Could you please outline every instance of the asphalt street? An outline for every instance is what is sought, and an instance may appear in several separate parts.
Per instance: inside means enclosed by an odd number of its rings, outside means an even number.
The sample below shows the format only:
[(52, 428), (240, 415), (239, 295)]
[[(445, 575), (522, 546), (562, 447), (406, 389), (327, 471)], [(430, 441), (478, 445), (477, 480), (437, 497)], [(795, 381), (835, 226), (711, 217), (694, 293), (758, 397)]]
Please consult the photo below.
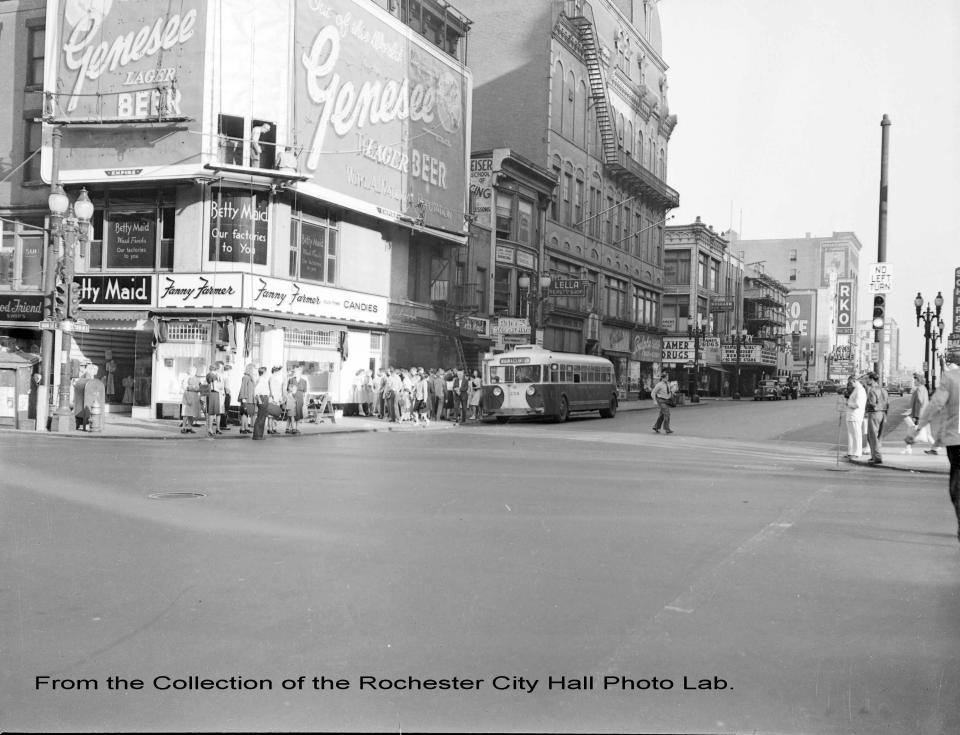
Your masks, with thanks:
[(652, 434), (649, 410), (550, 424), (477, 425), (438, 431), (314, 435), (256, 444), (237, 441), (163, 442), (106, 438), (93, 442), (23, 434), (0, 434), (2, 550), (0, 728), (31, 731), (176, 730), (452, 730), (830, 733), (960, 733), (960, 555), (943, 476), (884, 471), (835, 461), (838, 418), (832, 397), (777, 403), (713, 403), (676, 410), (674, 436)]

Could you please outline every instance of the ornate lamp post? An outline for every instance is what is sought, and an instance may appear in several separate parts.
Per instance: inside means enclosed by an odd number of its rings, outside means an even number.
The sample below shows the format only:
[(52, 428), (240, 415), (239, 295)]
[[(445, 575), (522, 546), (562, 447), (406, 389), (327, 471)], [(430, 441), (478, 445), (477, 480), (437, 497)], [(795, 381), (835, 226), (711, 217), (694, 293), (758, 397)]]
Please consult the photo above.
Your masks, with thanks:
[(51, 231), (58, 256), (53, 292), (50, 296), (53, 309), (52, 316), (62, 334), (61, 351), (61, 367), (58, 406), (51, 420), (51, 430), (63, 433), (72, 431), (74, 427), (70, 405), (71, 379), (69, 360), (72, 333), (79, 314), (79, 299), (73, 282), (74, 276), (75, 249), (78, 243), (81, 256), (85, 256), (90, 221), (94, 212), (94, 207), (87, 194), (86, 188), (82, 189), (72, 207), (69, 198), (59, 184), (54, 184), (47, 200), (51, 216)]
[(536, 332), (540, 319), (539, 309), (545, 296), (544, 291), (551, 285), (551, 277), (547, 274), (542, 274), (537, 277), (535, 273), (531, 272), (520, 276), (518, 280), (518, 286), (526, 291), (526, 297), (528, 304), (528, 312), (530, 324), (529, 344), (536, 344)]
[(730, 332), (736, 347), (736, 364), (735, 385), (732, 400), (741, 400), (741, 348), (744, 343), (748, 333), (746, 329), (739, 329), (733, 328)]
[(699, 341), (701, 337), (705, 336), (705, 327), (702, 323), (702, 317), (698, 313), (696, 319), (692, 316), (688, 316), (687, 325), (688, 336), (694, 337), (694, 383), (690, 398), (692, 403), (699, 403)]
[(801, 354), (805, 360), (805, 364), (804, 381), (809, 383), (809, 366), (811, 359), (814, 355), (814, 347), (805, 347), (801, 349)]
[(931, 339), (933, 335), (932, 325), (939, 326), (942, 334), (942, 322), (940, 318), (944, 300), (940, 291), (934, 300), (935, 311), (931, 311), (930, 305), (928, 301), (925, 311), (921, 311), (924, 300), (919, 291), (914, 301), (916, 312), (917, 326), (919, 327), (922, 319), (924, 323), (924, 336), (925, 340), (924, 367), (925, 384), (929, 391), (933, 391), (934, 387), (931, 382), (930, 362), (931, 356)]

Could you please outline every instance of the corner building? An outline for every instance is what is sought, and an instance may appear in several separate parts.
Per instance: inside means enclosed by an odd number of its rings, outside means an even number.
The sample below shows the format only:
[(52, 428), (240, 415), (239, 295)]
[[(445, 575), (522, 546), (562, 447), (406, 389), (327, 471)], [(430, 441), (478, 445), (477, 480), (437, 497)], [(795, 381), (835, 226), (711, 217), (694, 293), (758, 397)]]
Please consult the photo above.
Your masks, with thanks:
[[(176, 416), (186, 371), (222, 360), (241, 372), (245, 364), (303, 366), (311, 392), (328, 392), (335, 403), (350, 403), (355, 374), (387, 365), (452, 366), (459, 357), (442, 331), (401, 318), (412, 307), (427, 309), (466, 242), (466, 175), (469, 152), (471, 77), (464, 64), (469, 21), (446, 3), (339, 0), (263, 4), (252, 0), (186, 0), (173, 4), (132, 0), (110, 4), (48, 3), (46, 18), (43, 179), (59, 178), (71, 199), (85, 186), (96, 207), (89, 248), (75, 262), (88, 333), (76, 335), (70, 358), (97, 363), (107, 376), (108, 409), (153, 417)], [(54, 128), (62, 135), (59, 151), (51, 144)]]
[[(520, 3), (503, 0), (467, 0), (458, 4), (475, 22), (470, 35), (470, 64), (475, 80), (473, 136), (474, 150), (507, 148), (554, 175), (559, 184), (545, 213), (539, 274), (559, 283), (583, 282), (578, 294), (547, 292), (542, 304), (543, 345), (549, 349), (602, 354), (614, 361), (622, 393), (638, 394), (658, 369), (661, 356), (660, 306), (663, 293), (663, 237), (668, 210), (679, 206), (679, 194), (667, 185), (668, 143), (678, 120), (668, 109), (666, 64), (662, 56), (659, 18), (655, 3), (644, 0), (599, 0), (595, 2), (540, 0)], [(494, 264), (492, 274), (498, 296), (493, 302), (493, 317), (524, 316), (514, 310), (519, 279), (534, 268), (505, 259)], [(495, 214), (505, 221), (515, 215), (506, 196)]]

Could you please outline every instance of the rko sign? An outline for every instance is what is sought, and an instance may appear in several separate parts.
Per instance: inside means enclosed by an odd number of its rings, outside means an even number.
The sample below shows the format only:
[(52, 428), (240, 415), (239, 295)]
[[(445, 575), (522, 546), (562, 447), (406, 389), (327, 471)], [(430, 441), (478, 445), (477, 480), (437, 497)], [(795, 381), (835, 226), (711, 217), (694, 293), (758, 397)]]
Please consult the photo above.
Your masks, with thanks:
[(848, 279), (839, 279), (837, 282), (837, 297), (836, 330), (836, 334), (852, 334), (854, 330), (853, 317), (853, 281)]

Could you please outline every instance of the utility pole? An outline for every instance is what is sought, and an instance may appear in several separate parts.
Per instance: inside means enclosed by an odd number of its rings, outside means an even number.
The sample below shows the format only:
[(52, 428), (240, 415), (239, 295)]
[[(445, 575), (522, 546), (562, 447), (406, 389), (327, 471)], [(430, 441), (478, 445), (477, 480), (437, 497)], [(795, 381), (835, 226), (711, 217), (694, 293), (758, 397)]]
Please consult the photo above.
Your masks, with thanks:
[[(883, 114), (881, 125), (882, 132), (881, 147), (881, 159), (878, 232), (878, 263), (886, 263), (886, 239), (888, 200), (888, 162), (889, 128), (892, 124), (887, 114)], [(882, 385), (885, 377), (882, 373), (884, 361), (884, 327), (875, 330), (875, 341), (878, 345), (877, 354), (877, 361), (874, 366), (874, 371), (878, 376)]]

